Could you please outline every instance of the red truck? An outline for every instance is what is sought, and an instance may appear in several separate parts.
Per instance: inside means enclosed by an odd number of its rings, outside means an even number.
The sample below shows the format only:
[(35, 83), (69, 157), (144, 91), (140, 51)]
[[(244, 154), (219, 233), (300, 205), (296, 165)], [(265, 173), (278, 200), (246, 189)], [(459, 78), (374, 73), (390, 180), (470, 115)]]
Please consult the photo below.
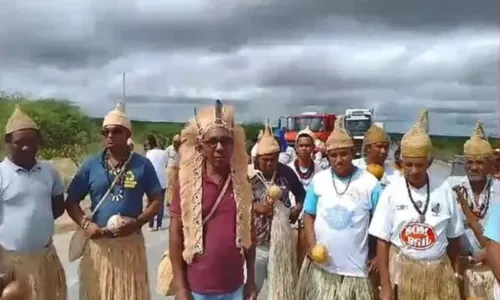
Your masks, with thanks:
[(335, 114), (328, 114), (313, 112), (304, 112), (299, 115), (293, 116), (288, 116), (280, 117), (278, 124), (278, 128), (284, 129), (285, 133), (285, 138), (288, 144), (293, 146), (298, 133), (299, 132), (307, 127), (313, 132), (315, 133), (317, 139), (325, 142), (329, 135), (333, 130), (335, 122), (337, 118)]

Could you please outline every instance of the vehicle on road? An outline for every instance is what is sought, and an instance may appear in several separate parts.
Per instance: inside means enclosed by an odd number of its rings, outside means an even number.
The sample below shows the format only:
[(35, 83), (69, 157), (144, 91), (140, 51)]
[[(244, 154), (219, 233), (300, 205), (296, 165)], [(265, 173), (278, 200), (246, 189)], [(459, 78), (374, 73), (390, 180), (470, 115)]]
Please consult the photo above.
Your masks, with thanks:
[[(345, 112), (345, 125), (346, 129), (350, 132), (353, 138), (354, 142), (355, 154), (355, 158), (358, 158), (362, 156), (362, 152), (363, 142), (365, 134), (372, 125), (374, 117), (374, 109), (347, 109)], [(383, 123), (380, 124), (383, 126)]]
[(285, 133), (285, 138), (289, 146), (293, 146), (298, 133), (308, 127), (311, 131), (315, 133), (317, 139), (325, 142), (329, 135), (333, 130), (336, 118), (338, 117), (334, 114), (330, 114), (314, 112), (304, 112), (298, 115), (280, 117), (278, 124), (278, 128), (282, 128)]

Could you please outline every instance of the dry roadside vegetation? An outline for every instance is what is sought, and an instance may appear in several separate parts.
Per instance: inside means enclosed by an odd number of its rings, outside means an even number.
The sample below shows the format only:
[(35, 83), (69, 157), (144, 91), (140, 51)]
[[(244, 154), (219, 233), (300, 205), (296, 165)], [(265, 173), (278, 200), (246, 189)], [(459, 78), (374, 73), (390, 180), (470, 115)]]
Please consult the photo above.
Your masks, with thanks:
[[(14, 95), (0, 94), (0, 130), (4, 132), (4, 126), (17, 104), (36, 121), (42, 132), (44, 143), (40, 150), (40, 158), (52, 161), (60, 173), (67, 186), (76, 172), (80, 163), (89, 155), (100, 150), (100, 141), (99, 130), (102, 119), (94, 119), (87, 116), (76, 106), (67, 100), (55, 99), (29, 99), (20, 95)], [(133, 121), (134, 134), (133, 138), (136, 144), (136, 152), (143, 153), (142, 144), (147, 134), (153, 133), (168, 141), (182, 129), (183, 123)], [(432, 136), (436, 159), (449, 160), (456, 154), (461, 154), (466, 137)], [(248, 148), (252, 146), (252, 141), (257, 135), (263, 124), (252, 123), (243, 125), (249, 138)], [(75, 229), (75, 226), (66, 215), (57, 220), (57, 231), (62, 232)], [(3, 138), (0, 142), (0, 158), (3, 158)], [(401, 139), (401, 134), (390, 134), (393, 140)], [(498, 145), (498, 140), (493, 140), (494, 147)], [(88, 208), (88, 199), (85, 204)]]

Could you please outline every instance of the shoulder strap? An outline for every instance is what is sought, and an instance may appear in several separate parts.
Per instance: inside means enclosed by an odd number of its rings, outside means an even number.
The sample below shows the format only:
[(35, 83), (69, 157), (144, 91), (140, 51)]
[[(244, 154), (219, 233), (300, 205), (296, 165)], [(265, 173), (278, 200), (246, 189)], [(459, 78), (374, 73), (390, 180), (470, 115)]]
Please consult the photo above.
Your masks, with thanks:
[(118, 182), (118, 180), (122, 177), (133, 154), (133, 152), (131, 152), (127, 160), (124, 164), (120, 172), (114, 179), (110, 186), (108, 188), (106, 192), (92, 211), (90, 215), (91, 219), (94, 215), (102, 205), (107, 197), (110, 193), (113, 188), (115, 187)]
[(215, 203), (212, 207), (209, 213), (203, 219), (203, 224), (207, 224), (206, 223), (212, 216), (215, 212), (217, 208), (221, 202), (226, 192), (229, 185), (229, 183), (231, 180), (231, 175), (229, 175), (226, 180), (224, 184), (223, 188), (218, 196)]

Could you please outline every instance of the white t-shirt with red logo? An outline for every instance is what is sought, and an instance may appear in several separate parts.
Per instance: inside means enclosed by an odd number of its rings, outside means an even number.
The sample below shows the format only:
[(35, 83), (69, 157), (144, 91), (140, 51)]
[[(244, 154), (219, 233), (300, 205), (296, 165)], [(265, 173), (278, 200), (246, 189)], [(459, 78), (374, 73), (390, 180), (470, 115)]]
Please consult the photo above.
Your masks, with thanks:
[[(404, 176), (399, 177), (386, 187), (381, 196), (370, 225), (369, 234), (386, 241), (390, 241), (394, 245), (404, 254), (415, 259), (427, 261), (440, 259), (445, 255), (448, 244), (448, 238), (458, 238), (464, 233), (463, 218), (458, 204), (454, 197), (452, 189), (448, 182), (429, 174), (430, 190), (430, 199), (427, 211), (425, 215), (425, 221), (420, 221), (420, 215), (414, 207), (409, 197)], [(416, 203), (422, 202), (420, 210), (423, 211), (427, 196), (427, 186), (417, 189), (410, 185), (412, 197)]]

